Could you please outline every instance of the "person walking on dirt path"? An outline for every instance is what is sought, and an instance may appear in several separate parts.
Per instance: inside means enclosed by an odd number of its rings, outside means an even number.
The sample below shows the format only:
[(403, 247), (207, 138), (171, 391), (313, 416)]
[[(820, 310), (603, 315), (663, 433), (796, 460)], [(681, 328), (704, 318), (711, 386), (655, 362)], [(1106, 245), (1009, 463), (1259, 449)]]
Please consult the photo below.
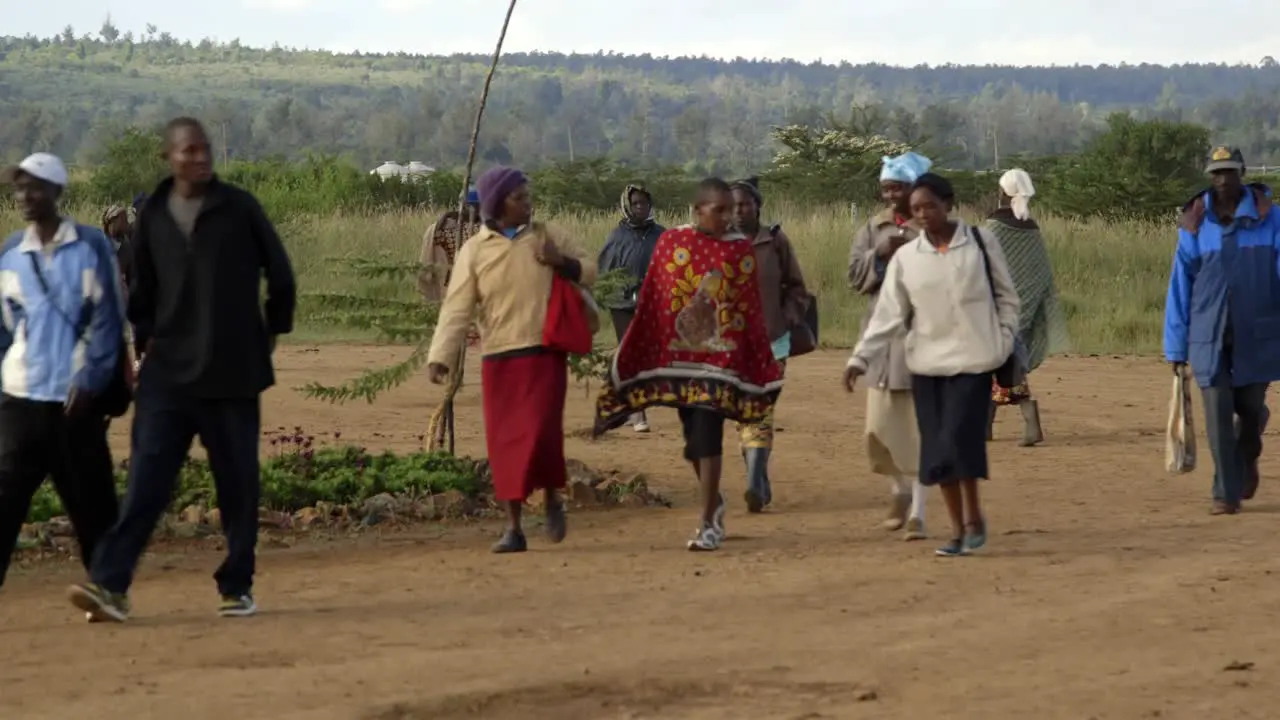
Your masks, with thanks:
[[(626, 185), (620, 201), (622, 216), (618, 224), (609, 234), (599, 256), (598, 265), (601, 275), (617, 270), (624, 270), (631, 280), (616, 297), (609, 300), (607, 305), (619, 345), (622, 340), (634, 316), (638, 293), (646, 275), (657, 239), (666, 229), (655, 221), (653, 213), (653, 197), (643, 185)], [(642, 411), (631, 417), (630, 423), (636, 432), (647, 433), (650, 429), (646, 413)]]
[(912, 374), (913, 395), (920, 438), (919, 479), (924, 485), (940, 485), (952, 524), (951, 540), (936, 551), (939, 556), (965, 555), (986, 545), (987, 525), (978, 494), (978, 480), (989, 478), (985, 428), (993, 373), (1013, 355), (1018, 324), (1019, 302), (999, 240), (989, 233), (950, 216), (956, 199), (949, 180), (928, 172), (915, 181), (911, 195), (912, 213), (923, 233), (895, 253), (885, 269), (882, 290), (866, 330), (854, 350), (844, 373), (844, 386), (849, 393), (874, 360), (887, 351), (893, 339), (906, 328), (906, 362)]
[(734, 209), (732, 188), (721, 178), (707, 178), (699, 184), (692, 205), (696, 224), (669, 229), (661, 235), (653, 252), (652, 266), (641, 287), (634, 320), (613, 359), (608, 378), (597, 399), (593, 437), (623, 425), (634, 411), (659, 406), (677, 408), (684, 436), (684, 455), (699, 483), (702, 509), (700, 525), (686, 545), (690, 551), (718, 551), (726, 535), (725, 519), (727, 504), (720, 491), (725, 420), (757, 425), (767, 417), (783, 386), (782, 368), (773, 355), (765, 323), (755, 252), (748, 238), (732, 228)]
[[(451, 373), (461, 371), (455, 364), (477, 306), (483, 356), (481, 362), (486, 443), (496, 499), (506, 506), (509, 525), (492, 550), (496, 553), (516, 553), (528, 550), (521, 517), (524, 503), (536, 489), (544, 490), (547, 536), (554, 544), (563, 541), (568, 530), (561, 492), (567, 481), (564, 454), (563, 416), (567, 391), (567, 352), (547, 343), (547, 330), (562, 297), (560, 281), (588, 287), (595, 281), (596, 269), (568, 240), (544, 224), (532, 221), (532, 202), (527, 175), (515, 168), (496, 166), (476, 181), (484, 227), (459, 250), (428, 354), (429, 378), (435, 384), (444, 384)], [(591, 330), (583, 328), (589, 347)], [(580, 295), (570, 299), (582, 303)]]
[(4, 170), (0, 181), (14, 185), (16, 201), (28, 226), (8, 237), (0, 249), (0, 413), (0, 586), (3, 582), (33, 497), (46, 477), (50, 477), (76, 532), (82, 563), (88, 568), (98, 543), (117, 519), (117, 499), (105, 415), (100, 406), (117, 373), (122, 348), (123, 309), (115, 254), (109, 239), (101, 232), (59, 214), (58, 202), (68, 182), (67, 172), (59, 157), (39, 152)]
[[(791, 353), (791, 329), (804, 322), (810, 298), (792, 243), (780, 225), (761, 226), (761, 210), (764, 202), (755, 177), (732, 183), (735, 212), (734, 221), (736, 229), (752, 241), (763, 314), (774, 357), (784, 368)], [(773, 447), (775, 405), (760, 422), (752, 423), (738, 423), (737, 427), (747, 474), (747, 488), (744, 495), (749, 513), (758, 513), (771, 503), (772, 496), (768, 465)]]
[[(135, 344), (140, 360), (128, 482), (120, 519), (98, 547), (88, 583), (72, 586), (70, 593), (74, 605), (104, 620), (122, 622), (129, 616), (128, 593), (140, 558), (174, 492), (179, 473), (197, 434), (208, 455), (227, 544), (227, 557), (215, 573), (222, 617), (245, 617), (257, 612), (253, 591), (260, 491), (259, 453), (261, 393), (274, 384), (272, 356), (277, 336), (293, 331), (296, 286), (290, 260), (280, 239), (257, 200), (250, 193), (222, 181), (213, 173), (209, 138), (199, 121), (185, 116), (171, 121), (164, 130), (164, 152), (172, 174), (158, 185), (138, 218), (135, 236), (135, 276), (129, 299), (129, 318), (135, 326)], [(265, 274), (267, 293), (264, 305), (260, 287)]]
[(1202, 391), (1207, 439), (1215, 466), (1211, 511), (1213, 515), (1236, 514), (1243, 501), (1254, 497), (1259, 483), (1258, 460), (1262, 451), (1262, 435), (1270, 415), (1265, 403), (1268, 384), (1280, 380), (1280, 337), (1275, 320), (1280, 313), (1280, 219), (1274, 209), (1270, 190), (1264, 186), (1246, 186), (1243, 182), (1246, 166), (1240, 149), (1220, 145), (1212, 150), (1205, 170), (1212, 178), (1212, 188), (1195, 197), (1183, 207), (1166, 302), (1163, 345), (1166, 358), (1180, 374), (1188, 362)]
[[(1006, 255), (1021, 305), (1019, 334), (1028, 351), (1028, 373), (1039, 367), (1047, 355), (1064, 351), (1069, 345), (1065, 316), (1060, 307), (1054, 282), (1052, 265), (1040, 228), (1030, 212), (1029, 203), (1035, 192), (1031, 177), (1024, 170), (1014, 168), (1003, 174), (999, 181), (1002, 196), (999, 207), (987, 219), (983, 227), (998, 239)], [(993, 378), (991, 403), (987, 437), (992, 440), (996, 410), (1002, 406), (1018, 406), (1024, 419), (1024, 431), (1020, 446), (1029, 448), (1044, 440), (1038, 403), (1025, 381), (1013, 388), (1002, 388)]]
[(430, 225), (424, 234), (419, 259), (419, 269), (417, 275), (417, 290), (427, 303), (441, 302), (443, 296), (442, 292), (451, 266), (458, 252), (458, 223), (463, 223), (461, 236), (463, 243), (478, 232), (481, 227), (478, 194), (473, 186), (468, 191), (463, 216), (455, 209), (446, 212)]
[[(926, 489), (917, 478), (920, 447), (914, 404), (911, 392), (912, 378), (906, 362), (905, 331), (891, 338), (886, 351), (873, 360), (867, 371), (865, 434), (867, 455), (872, 473), (890, 478), (891, 504), (883, 526), (891, 532), (906, 527), (904, 538), (909, 541), (926, 539), (925, 519)], [(877, 302), (888, 263), (898, 250), (918, 237), (919, 230), (912, 220), (910, 202), (912, 184), (932, 166), (930, 159), (909, 151), (897, 157), (884, 157), (880, 177), (880, 193), (886, 207), (871, 218), (854, 236), (849, 256), (848, 279), (851, 287), (869, 299), (861, 324), (861, 333), (865, 333)]]

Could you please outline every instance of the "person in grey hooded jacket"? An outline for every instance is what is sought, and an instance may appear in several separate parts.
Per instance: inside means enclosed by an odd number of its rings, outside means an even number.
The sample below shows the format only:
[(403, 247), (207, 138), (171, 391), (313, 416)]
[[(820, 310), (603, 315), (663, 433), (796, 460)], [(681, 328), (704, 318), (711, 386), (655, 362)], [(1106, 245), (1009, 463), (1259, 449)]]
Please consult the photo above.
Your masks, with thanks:
[[(631, 279), (623, 288), (621, 292), (607, 303), (619, 344), (621, 342), (634, 315), (639, 290), (647, 272), (656, 243), (665, 228), (656, 222), (653, 215), (653, 200), (651, 195), (642, 185), (628, 185), (622, 194), (620, 203), (623, 217), (607, 238), (598, 260), (597, 266), (601, 275), (620, 269), (625, 271)], [(631, 424), (637, 432), (648, 432), (649, 428), (644, 411), (631, 417)]]

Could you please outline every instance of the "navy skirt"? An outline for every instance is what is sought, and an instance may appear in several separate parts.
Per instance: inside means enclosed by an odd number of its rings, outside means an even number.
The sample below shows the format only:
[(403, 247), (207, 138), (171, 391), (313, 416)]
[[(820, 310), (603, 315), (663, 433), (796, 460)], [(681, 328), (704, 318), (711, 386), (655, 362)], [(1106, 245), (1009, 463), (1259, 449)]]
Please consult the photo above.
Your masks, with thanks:
[(984, 479), (988, 477), (988, 467), (986, 434), (992, 383), (992, 373), (958, 375), (945, 377), (912, 375), (912, 387), (920, 440), (919, 480), (924, 485), (952, 485), (966, 479)]

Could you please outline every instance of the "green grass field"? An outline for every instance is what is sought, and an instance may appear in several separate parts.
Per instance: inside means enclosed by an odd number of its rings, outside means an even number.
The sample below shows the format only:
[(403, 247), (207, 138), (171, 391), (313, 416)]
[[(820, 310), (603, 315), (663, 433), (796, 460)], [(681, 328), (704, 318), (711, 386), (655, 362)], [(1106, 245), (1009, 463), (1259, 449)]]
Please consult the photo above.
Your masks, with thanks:
[[(1115, 224), (1041, 217), (1076, 353), (1147, 354), (1159, 352), (1166, 285), (1175, 238), (1173, 224), (1128, 222)], [(437, 213), (433, 211), (354, 215), (307, 216), (284, 222), (278, 227), (291, 253), (302, 292), (337, 292), (414, 299), (413, 284), (372, 283), (349, 272), (349, 260), (380, 257), (401, 262), (416, 262), (423, 233)], [(795, 244), (810, 288), (819, 296), (823, 344), (846, 348), (854, 343), (864, 304), (845, 284), (848, 248), (857, 222), (845, 208), (803, 212), (780, 203), (767, 208), (767, 221), (781, 223)], [(562, 227), (593, 253), (598, 250), (617, 219), (608, 214), (569, 214), (544, 218)], [(293, 341), (334, 342), (369, 340), (373, 337), (307, 323), (303, 314)], [(95, 224), (100, 216), (101, 207), (71, 207), (67, 211), (82, 222)], [(21, 219), (10, 209), (0, 210), (0, 228), (6, 232), (21, 227)], [(658, 219), (670, 226), (687, 220), (684, 214), (664, 213)]]

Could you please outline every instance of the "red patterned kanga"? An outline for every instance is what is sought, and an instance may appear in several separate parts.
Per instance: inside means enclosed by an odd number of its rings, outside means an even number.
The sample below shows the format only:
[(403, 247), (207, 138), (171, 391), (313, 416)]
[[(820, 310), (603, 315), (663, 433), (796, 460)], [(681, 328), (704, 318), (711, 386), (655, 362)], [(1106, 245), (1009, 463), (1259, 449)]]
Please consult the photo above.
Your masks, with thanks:
[(696, 407), (714, 410), (733, 421), (758, 422), (775, 402), (782, 385), (782, 367), (775, 359), (765, 326), (757, 282), (756, 261), (751, 243), (739, 235), (716, 239), (688, 226), (667, 230), (657, 241), (648, 273), (640, 291), (636, 313), (612, 363), (610, 377), (598, 397), (594, 433), (598, 435), (624, 424), (631, 413), (649, 407)]

